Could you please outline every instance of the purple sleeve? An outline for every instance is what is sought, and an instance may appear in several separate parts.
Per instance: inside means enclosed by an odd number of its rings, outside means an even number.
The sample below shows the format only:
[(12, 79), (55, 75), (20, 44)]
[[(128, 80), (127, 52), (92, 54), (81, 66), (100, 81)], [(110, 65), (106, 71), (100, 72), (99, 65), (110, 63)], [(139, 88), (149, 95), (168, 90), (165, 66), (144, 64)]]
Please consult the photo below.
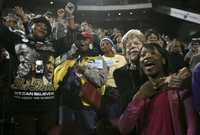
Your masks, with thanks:
[(194, 69), (192, 73), (192, 93), (194, 105), (196, 111), (200, 112), (200, 64), (198, 64)]
[(144, 100), (140, 100), (138, 99), (136, 100), (132, 100), (129, 104), (125, 111), (121, 116), (119, 120), (118, 126), (120, 131), (122, 135), (125, 135), (131, 132), (134, 128), (135, 127), (137, 127), (139, 119), (140, 119), (142, 115), (143, 117), (145, 105), (145, 101)]
[(185, 99), (184, 102), (185, 110), (186, 114), (187, 126), (187, 135), (196, 135), (196, 130), (195, 117), (194, 110), (191, 104), (192, 104), (192, 100), (191, 97), (189, 97)]

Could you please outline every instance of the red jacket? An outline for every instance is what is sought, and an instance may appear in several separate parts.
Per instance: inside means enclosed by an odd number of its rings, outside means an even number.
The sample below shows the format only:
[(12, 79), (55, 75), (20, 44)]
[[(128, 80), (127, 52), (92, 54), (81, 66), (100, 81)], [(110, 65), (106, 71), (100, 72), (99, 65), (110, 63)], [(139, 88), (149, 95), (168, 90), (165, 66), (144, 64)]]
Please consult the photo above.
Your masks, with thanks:
[[(178, 88), (171, 88), (167, 90), (167, 94), (169, 103), (170, 111), (172, 119), (172, 124), (174, 135), (196, 135), (195, 115), (192, 106), (192, 101), (190, 92), (187, 90), (182, 89)], [(123, 114), (121, 116), (118, 122), (118, 126), (122, 134), (125, 135), (129, 133), (135, 128), (140, 133), (143, 131), (140, 131), (144, 123), (146, 117), (143, 116), (148, 115), (146, 112), (145, 108), (150, 104), (151, 100), (149, 99), (133, 99), (129, 104), (127, 108)], [(182, 118), (186, 121), (187, 129), (183, 129), (181, 121)], [(186, 113), (183, 113), (180, 109), (180, 107), (184, 108), (185, 112)], [(180, 114), (186, 114), (183, 116)]]

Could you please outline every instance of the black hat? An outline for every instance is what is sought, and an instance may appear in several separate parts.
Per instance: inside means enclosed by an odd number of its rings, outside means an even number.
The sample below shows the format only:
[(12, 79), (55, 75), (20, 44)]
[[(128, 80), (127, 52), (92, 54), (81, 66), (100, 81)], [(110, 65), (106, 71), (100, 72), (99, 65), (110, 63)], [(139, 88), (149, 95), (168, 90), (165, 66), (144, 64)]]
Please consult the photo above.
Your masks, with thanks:
[(32, 25), (36, 23), (40, 23), (38, 22), (43, 23), (47, 26), (47, 36), (50, 35), (52, 27), (51, 26), (50, 22), (43, 16), (38, 16), (40, 17), (36, 17), (31, 20)]

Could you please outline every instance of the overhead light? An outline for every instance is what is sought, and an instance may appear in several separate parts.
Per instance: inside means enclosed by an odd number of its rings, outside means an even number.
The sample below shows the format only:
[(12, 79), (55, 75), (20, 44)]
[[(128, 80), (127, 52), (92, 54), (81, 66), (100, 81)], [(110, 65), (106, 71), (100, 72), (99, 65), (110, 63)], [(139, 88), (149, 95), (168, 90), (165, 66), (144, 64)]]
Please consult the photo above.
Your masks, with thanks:
[(121, 16), (123, 14), (119, 12), (118, 15)]
[(108, 13), (107, 16), (110, 16), (112, 14)]
[(50, 1), (50, 4), (53, 5), (55, 3), (52, 1)]
[(130, 15), (133, 15), (133, 12), (129, 12)]

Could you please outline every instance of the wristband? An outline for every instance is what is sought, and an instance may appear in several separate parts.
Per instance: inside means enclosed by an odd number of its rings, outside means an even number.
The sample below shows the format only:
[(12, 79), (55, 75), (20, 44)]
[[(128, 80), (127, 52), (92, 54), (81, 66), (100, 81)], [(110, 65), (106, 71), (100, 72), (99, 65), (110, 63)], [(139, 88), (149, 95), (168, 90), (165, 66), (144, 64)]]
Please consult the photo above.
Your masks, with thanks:
[(71, 17), (67, 17), (67, 19), (73, 19), (75, 17), (73, 16), (69, 16)]

